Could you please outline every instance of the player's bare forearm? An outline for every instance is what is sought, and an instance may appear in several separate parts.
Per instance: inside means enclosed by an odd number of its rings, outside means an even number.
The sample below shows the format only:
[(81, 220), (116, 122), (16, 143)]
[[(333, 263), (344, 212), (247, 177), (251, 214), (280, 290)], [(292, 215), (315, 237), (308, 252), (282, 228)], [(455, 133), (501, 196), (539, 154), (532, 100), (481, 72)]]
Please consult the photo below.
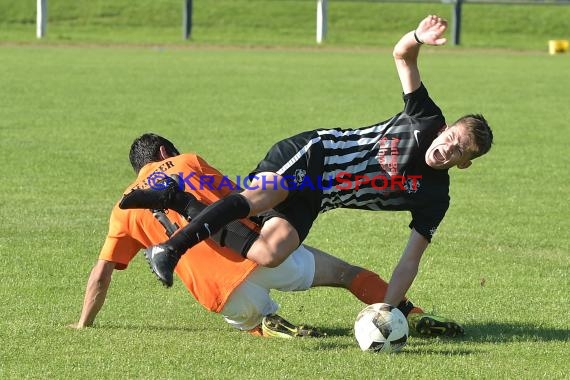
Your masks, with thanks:
[(446, 39), (441, 37), (447, 28), (447, 21), (437, 16), (430, 15), (421, 21), (416, 29), (405, 34), (394, 47), (393, 55), (398, 73), (404, 93), (410, 93), (416, 90), (420, 86), (421, 80), (417, 62), (421, 45), (425, 44), (432, 45), (442, 45), (446, 43)]
[(410, 31), (402, 36), (395, 46), (393, 52), (393, 56), (395, 60), (402, 60), (406, 62), (411, 63), (417, 62), (418, 57), (421, 45), (416, 40), (414, 36), (414, 31)]
[(76, 329), (92, 326), (96, 316), (105, 302), (107, 291), (110, 285), (112, 274), (116, 263), (109, 262), (102, 260), (98, 260), (91, 272), (87, 283), (81, 315), (79, 321), (69, 326)]
[(411, 286), (418, 272), (418, 267), (417, 263), (411, 262), (404, 262), (400, 261), (393, 272), (384, 301), (390, 305), (397, 306), (404, 298), (406, 293)]
[(413, 229), (412, 230), (408, 243), (392, 275), (386, 294), (384, 302), (396, 306), (404, 299), (406, 294), (411, 286), (418, 272), (420, 260), (429, 243), (426, 238)]

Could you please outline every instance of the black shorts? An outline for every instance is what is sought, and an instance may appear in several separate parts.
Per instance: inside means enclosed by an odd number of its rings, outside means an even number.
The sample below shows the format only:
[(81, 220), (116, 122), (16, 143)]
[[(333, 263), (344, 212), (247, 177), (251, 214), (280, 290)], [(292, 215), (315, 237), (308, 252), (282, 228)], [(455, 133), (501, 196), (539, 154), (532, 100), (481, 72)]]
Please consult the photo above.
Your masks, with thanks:
[(301, 242), (306, 238), (313, 223), (320, 211), (322, 192), (322, 177), (324, 161), (323, 146), (319, 136), (315, 131), (302, 133), (278, 142), (272, 146), (265, 157), (250, 174), (250, 179), (260, 172), (272, 172), (284, 177), (284, 181), (276, 185), (286, 187), (289, 191), (287, 199), (278, 205), (274, 209), (296, 229)]

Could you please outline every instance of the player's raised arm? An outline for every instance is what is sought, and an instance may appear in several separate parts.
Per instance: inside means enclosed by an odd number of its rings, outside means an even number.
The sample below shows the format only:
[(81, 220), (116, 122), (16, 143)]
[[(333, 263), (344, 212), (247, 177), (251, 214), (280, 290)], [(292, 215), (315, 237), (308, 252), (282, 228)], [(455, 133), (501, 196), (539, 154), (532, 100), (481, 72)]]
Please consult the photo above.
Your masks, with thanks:
[(446, 43), (447, 39), (442, 37), (447, 28), (447, 21), (439, 16), (431, 15), (421, 21), (416, 29), (405, 34), (394, 47), (393, 55), (400, 80), (405, 94), (413, 92), (420, 86), (421, 80), (417, 62), (419, 51), (422, 44), (433, 45), (442, 45)]

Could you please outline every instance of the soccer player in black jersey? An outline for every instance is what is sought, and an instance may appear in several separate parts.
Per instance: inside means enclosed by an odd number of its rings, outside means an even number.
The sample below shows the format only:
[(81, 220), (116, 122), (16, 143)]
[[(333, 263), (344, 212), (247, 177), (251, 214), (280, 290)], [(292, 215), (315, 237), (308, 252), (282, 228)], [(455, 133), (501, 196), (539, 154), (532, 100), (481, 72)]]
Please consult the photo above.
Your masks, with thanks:
[(395, 306), (400, 304), (416, 276), (421, 258), (449, 205), (449, 182), (448, 169), (455, 166), (460, 169), (469, 168), (472, 160), (488, 152), (492, 142), (492, 132), (482, 115), (466, 115), (448, 126), (440, 109), (429, 96), (421, 80), (417, 60), (421, 45), (442, 45), (447, 41), (443, 36), (448, 23), (440, 17), (430, 15), (420, 22), (416, 29), (405, 34), (394, 47), (393, 55), (403, 90), (404, 110), (388, 120), (359, 129), (320, 129), (299, 134), (275, 144), (251, 175), (251, 185), (241, 193), (235, 193), (209, 206), (178, 233), (163, 243), (148, 249), (145, 254), (152, 268), (163, 283), (170, 287), (173, 280), (172, 272), (180, 256), (190, 247), (214, 234), (231, 221), (257, 215), (272, 208), (282, 214), (267, 221), (262, 228), (258, 241), (245, 252), (248, 258), (264, 266), (273, 267), (279, 265), (306, 237), (318, 214), (334, 208), (353, 208), (370, 210), (411, 211), (410, 237), (401, 257), (393, 272), (384, 301)]

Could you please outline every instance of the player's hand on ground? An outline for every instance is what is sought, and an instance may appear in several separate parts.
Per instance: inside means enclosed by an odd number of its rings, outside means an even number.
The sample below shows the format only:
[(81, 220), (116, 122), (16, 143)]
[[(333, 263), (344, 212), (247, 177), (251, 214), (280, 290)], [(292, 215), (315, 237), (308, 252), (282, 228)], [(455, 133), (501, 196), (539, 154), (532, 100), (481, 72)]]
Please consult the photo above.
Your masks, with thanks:
[(420, 22), (416, 30), (416, 34), (417, 38), (425, 44), (432, 45), (442, 45), (446, 43), (447, 39), (442, 37), (445, 32), (447, 28), (447, 21), (439, 16), (433, 15), (429, 15), (424, 19)]
[(71, 324), (70, 324), (66, 326), (67, 328), (76, 329), (82, 329), (88, 326), (86, 326), (78, 322), (76, 322)]

